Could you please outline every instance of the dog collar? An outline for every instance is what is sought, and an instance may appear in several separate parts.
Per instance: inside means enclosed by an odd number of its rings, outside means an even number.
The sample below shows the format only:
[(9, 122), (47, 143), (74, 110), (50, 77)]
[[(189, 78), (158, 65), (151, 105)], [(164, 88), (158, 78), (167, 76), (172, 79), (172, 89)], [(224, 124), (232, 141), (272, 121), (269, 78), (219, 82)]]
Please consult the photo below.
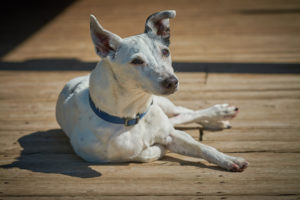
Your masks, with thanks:
[[(148, 112), (150, 107), (145, 111), (146, 112), (139, 114), (141, 113), (136, 114), (136, 117), (134, 118), (129, 118), (123, 117), (123, 118), (116, 116), (111, 115), (103, 111), (102, 111), (96, 107), (89, 93), (89, 103), (91, 108), (97, 116), (106, 121), (112, 123), (118, 124), (122, 124), (126, 126), (132, 126), (138, 124), (139, 120), (143, 118), (147, 113)], [(153, 101), (152, 101), (150, 106), (153, 104)]]

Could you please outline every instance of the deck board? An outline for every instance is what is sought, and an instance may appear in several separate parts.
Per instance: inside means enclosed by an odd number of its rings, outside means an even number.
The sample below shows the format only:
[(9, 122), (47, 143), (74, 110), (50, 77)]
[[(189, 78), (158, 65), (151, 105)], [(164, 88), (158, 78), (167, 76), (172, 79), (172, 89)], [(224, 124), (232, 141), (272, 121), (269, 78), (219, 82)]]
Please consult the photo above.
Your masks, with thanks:
[[(86, 164), (73, 154), (37, 153), (26, 155), (14, 166), (23, 166), (22, 170), (15, 168), (3, 170), (1, 175), (3, 180), (2, 187), (6, 196), (12, 196), (16, 194), (21, 194), (33, 196), (42, 196), (46, 194), (50, 196), (75, 196), (84, 194), (96, 196), (146, 196), (150, 195), (159, 196), (168, 196), (177, 195), (182, 196), (191, 195), (205, 195), (209, 196), (220, 195), (228, 196), (247, 195), (263, 195), (274, 196), (287, 194), (298, 195), (298, 186), (297, 184), (300, 180), (299, 169), (295, 168), (299, 163), (299, 154), (289, 153), (234, 153), (230, 155), (244, 156), (252, 163), (251, 167), (245, 173), (231, 173), (220, 170), (204, 161), (171, 154), (163, 160), (145, 164), (95, 165)], [(5, 163), (6, 159), (2, 159), (1, 163)], [(60, 183), (64, 187), (57, 187)], [(179, 158), (184, 161), (178, 161)]]
[[(197, 90), (197, 93), (205, 93), (207, 86), (212, 95), (228, 94), (221, 98), (222, 102), (226, 101), (240, 106), (241, 112), (237, 119), (233, 120), (233, 129), (220, 132), (205, 132), (203, 142), (231, 155), (244, 156), (251, 164), (245, 172), (237, 174), (223, 171), (201, 159), (191, 158), (170, 153), (162, 160), (145, 164), (136, 164), (96, 165), (86, 163), (75, 155), (66, 137), (55, 122), (55, 104), (56, 98), (63, 84), (73, 77), (87, 72), (24, 72), (20, 71), (9, 75), (12, 79), (6, 79), (9, 90), (3, 86), (0, 90), (1, 97), (0, 138), (0, 151), (2, 167), (0, 171), (2, 196), (11, 199), (29, 196), (35, 198), (44, 197), (68, 199), (71, 195), (78, 197), (86, 195), (90, 198), (100, 197), (113, 199), (124, 198), (133, 198), (140, 196), (166, 197), (170, 199), (174, 196), (190, 199), (197, 197), (204, 197), (210, 199), (217, 199), (223, 197), (233, 199), (242, 196), (254, 197), (267, 199), (271, 196), (286, 199), (298, 198), (299, 194), (300, 172), (300, 141), (299, 110), (299, 100), (300, 90), (294, 89), (291, 96), (285, 89), (298, 80), (293, 74), (276, 80), (276, 75), (264, 75), (266, 82), (258, 79), (262, 88), (269, 86), (271, 81), (278, 85), (282, 83), (282, 87), (275, 91), (266, 90), (271, 92), (251, 89), (252, 98), (233, 98), (230, 93), (240, 97), (244, 89), (226, 90), (220, 92), (220, 88), (223, 83), (215, 80), (229, 78), (229, 74), (217, 74), (209, 75), (207, 84)], [(207, 98), (204, 103), (194, 99), (198, 95), (194, 93), (188, 98), (179, 93), (171, 97), (175, 102), (194, 108), (203, 108), (216, 103), (221, 99)], [(179, 74), (183, 88), (203, 77), (202, 73), (195, 73), (190, 76), (186, 74)], [(233, 83), (235, 78), (249, 82), (253, 81), (253, 77), (246, 75), (232, 75), (230, 79)], [(45, 81), (38, 85), (31, 81), (30, 77)], [(187, 130), (196, 140), (198, 136), (197, 131)], [(54, 77), (59, 81), (52, 84), (46, 82)], [(23, 92), (17, 93), (11, 92), (18, 87)], [(28, 80), (21, 80), (23, 75), (27, 74)], [(19, 84), (13, 85), (14, 81), (18, 80)], [(4, 92), (10, 91), (10, 95)]]
[[(171, 21), (172, 42), (171, 47), (173, 60), (178, 63), (191, 63), (197, 66), (204, 62), (254, 63), (257, 67), (263, 67), (260, 63), (281, 63), (283, 68), (292, 62), (297, 67), (300, 62), (300, 14), (300, 5), (298, 0), (276, 0), (246, 1), (231, 0), (224, 2), (214, 0), (208, 1), (183, 1), (175, 0), (157, 1), (122, 1), (118, 0), (106, 1), (87, 0), (74, 2), (59, 15), (0, 59), (0, 200), (26, 199), (106, 199), (110, 200), (127, 199), (184, 199), (220, 199), (245, 200), (264, 199), (269, 200), (300, 199), (300, 75), (289, 73), (214, 73), (207, 70), (195, 70), (196, 72), (179, 72), (180, 90), (169, 97), (174, 103), (194, 109), (206, 108), (218, 103), (227, 103), (239, 106), (240, 113), (232, 122), (232, 129), (216, 132), (204, 131), (203, 142), (231, 155), (245, 157), (251, 164), (243, 173), (234, 173), (228, 172), (202, 159), (183, 156), (169, 152), (164, 159), (150, 163), (123, 163), (108, 165), (99, 165), (85, 162), (75, 155), (67, 137), (59, 127), (55, 119), (55, 106), (58, 95), (65, 83), (75, 77), (86, 75), (90, 72), (81, 68), (76, 72), (74, 65), (89, 65), (97, 62), (88, 31), (88, 15), (94, 13), (105, 27), (123, 37), (142, 32), (146, 17), (154, 11), (173, 8), (177, 10), (177, 18)], [(185, 130), (198, 141), (199, 130)], [(9, 66), (18, 66), (10, 70)], [(64, 64), (69, 65), (61, 69)]]

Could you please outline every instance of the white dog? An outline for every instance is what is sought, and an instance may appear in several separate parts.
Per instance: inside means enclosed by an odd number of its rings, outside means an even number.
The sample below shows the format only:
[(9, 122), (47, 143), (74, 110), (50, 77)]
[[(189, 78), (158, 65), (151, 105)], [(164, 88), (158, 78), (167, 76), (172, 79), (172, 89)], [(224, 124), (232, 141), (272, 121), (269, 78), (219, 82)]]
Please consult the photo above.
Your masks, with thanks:
[(155, 95), (166, 95), (174, 93), (178, 87), (178, 81), (173, 71), (169, 49), (169, 40), (170, 36), (169, 19), (175, 17), (175, 11), (162, 11), (148, 17), (145, 27), (145, 33), (127, 38), (122, 38), (104, 29), (92, 14), (90, 18), (90, 26), (91, 36), (97, 53), (102, 59), (89, 76), (79, 77), (68, 82), (60, 94), (57, 104), (56, 111), (57, 120), (61, 127), (68, 136), (76, 153), (86, 161), (99, 163), (120, 162), (150, 162), (162, 158), (167, 150), (184, 155), (202, 158), (223, 168), (232, 171), (242, 171), (249, 165), (244, 159), (226, 155), (209, 146), (197, 142), (188, 134), (173, 127), (178, 124), (196, 122), (209, 129), (223, 129), (229, 127), (228, 119), (233, 118), (238, 112), (237, 108), (226, 104), (216, 105), (208, 109), (195, 111), (185, 108), (176, 106), (168, 99)]

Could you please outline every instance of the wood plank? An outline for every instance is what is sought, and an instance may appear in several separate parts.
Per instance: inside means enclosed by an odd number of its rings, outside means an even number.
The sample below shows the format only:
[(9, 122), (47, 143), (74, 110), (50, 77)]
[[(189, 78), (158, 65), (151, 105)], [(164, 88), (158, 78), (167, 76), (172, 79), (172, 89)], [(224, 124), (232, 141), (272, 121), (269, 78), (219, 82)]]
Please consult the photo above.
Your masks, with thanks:
[[(230, 74), (233, 78), (229, 81), (228, 75), (219, 75), (215, 78), (212, 78), (212, 83), (204, 84), (203, 81), (203, 73), (195, 74), (192, 76), (189, 72), (188, 74), (180, 73), (179, 76), (191, 76), (191, 81), (183, 81), (181, 90), (174, 95), (170, 96), (171, 99), (182, 100), (188, 100), (191, 92), (195, 93), (193, 99), (203, 99), (207, 100), (216, 99), (273, 99), (284, 99), (288, 96), (292, 99), (299, 99), (299, 89), (300, 79), (298, 75), (291, 75), (278, 78), (278, 75), (267, 75), (269, 76), (255, 75), (255, 79), (249, 75), (241, 76), (244, 78)], [(0, 95), (1, 99), (17, 99), (17, 95), (22, 95), (23, 99), (27, 99), (30, 98), (27, 91), (33, 92), (32, 97), (41, 100), (46, 98), (49, 100), (55, 101), (59, 92), (67, 81), (75, 77), (86, 74), (87, 72), (68, 73), (54, 72), (29, 72), (9, 74), (13, 72), (2, 72), (4, 77), (8, 76), (8, 79), (3, 78), (2, 83), (4, 84), (0, 84)], [(213, 79), (218, 79), (216, 83)], [(42, 78), (44, 74), (48, 75)], [(12, 80), (20, 80), (17, 82)], [(51, 81), (55, 78), (56, 81)], [(32, 81), (25, 81), (29, 79)], [(209, 81), (211, 80), (209, 75)]]
[(227, 199), (236, 200), (258, 200), (256, 199), (263, 200), (292, 200), (299, 199), (300, 197), (299, 195), (288, 194), (284, 195), (272, 196), (239, 196), (223, 195), (221, 194), (217, 196), (208, 196), (200, 195), (200, 194), (196, 196), (154, 196), (150, 195), (144, 196), (117, 196), (119, 195), (113, 196), (94, 196), (87, 194), (82, 194), (84, 195), (70, 196), (51, 196), (47, 195), (39, 196), (16, 196), (18, 195), (12, 196), (5, 196), (5, 199), (12, 200), (24, 199), (25, 200), (49, 200), (47, 199), (63, 200), (61, 199), (68, 200), (78, 199), (80, 200), (84, 198), (84, 199), (91, 200), (119, 200), (130, 199), (134, 200), (138, 199), (153, 200), (161, 199), (168, 200), (202, 200), (200, 199), (213, 200)]
[(206, 77), (196, 76), (199, 73), (194, 73), (194, 76), (187, 79), (186, 77), (190, 76), (190, 73), (177, 73), (181, 85), (180, 90), (185, 90), (210, 91), (230, 91), (228, 92), (237, 91), (262, 91), (271, 90), (275, 91), (282, 90), (300, 90), (300, 76), (293, 74), (242, 74), (223, 73), (225, 74), (208, 73)]
[[(299, 195), (299, 185), (300, 181), (299, 170), (299, 158), (300, 154), (290, 153), (248, 153), (246, 154), (231, 154), (245, 157), (251, 164), (248, 170), (243, 173), (232, 173), (217, 169), (217, 168), (200, 159), (193, 159), (175, 154), (171, 154), (164, 160), (143, 164), (136, 163), (116, 165), (93, 165), (85, 163), (73, 155), (59, 154), (33, 154), (25, 155), (16, 163), (12, 166), (21, 167), (23, 170), (16, 168), (10, 168), (0, 171), (2, 179), (0, 188), (2, 195), (11, 196), (24, 194), (34, 196), (42, 196), (46, 194), (52, 196), (58, 196), (88, 194), (95, 196), (105, 195), (115, 195), (117, 187), (118, 189), (118, 195), (124, 196), (141, 195), (143, 196), (152, 195), (166, 196), (171, 195), (206, 195), (210, 196), (219, 195), (265, 195), (267, 194), (271, 196), (288, 194)], [(10, 163), (10, 159), (5, 158), (0, 160), (1, 164)], [(63, 185), (63, 187), (56, 187), (59, 185)], [(38, 172), (44, 173), (34, 173), (31, 171)], [(14, 184), (14, 188), (9, 186)]]
[[(289, 128), (298, 129), (300, 126), (298, 122), (299, 114), (295, 114), (288, 117), (282, 118), (278, 115), (274, 117), (267, 116), (258, 116), (256, 117), (253, 115), (249, 117), (241, 119), (240, 118), (234, 119), (231, 123), (233, 127), (238, 128), (244, 128), (242, 129), (249, 128), (257, 129), (262, 128), (262, 129), (271, 128)], [(38, 120), (28, 120), (24, 119), (16, 120), (0, 120), (0, 130), (33, 130), (31, 131), (44, 130), (58, 128), (58, 124), (56, 123), (54, 113), (53, 116), (46, 119)]]
[[(281, 129), (277, 128), (269, 129), (270, 128), (264, 129), (259, 128), (257, 129), (248, 128), (242, 129), (234, 128), (232, 129), (225, 130), (221, 132), (219, 131), (215, 132), (205, 131), (204, 138), (205, 141), (221, 141), (225, 143), (228, 141), (283, 141), (298, 141), (300, 136), (300, 132), (299, 128), (293, 129), (291, 128), (287, 129), (283, 128)], [(19, 131), (0, 131), (0, 149), (5, 146), (9, 146), (16, 141), (22, 137), (28, 135), (32, 134), (34, 132), (30, 131), (21, 130)], [(53, 132), (61, 133), (63, 134), (61, 129), (52, 129), (47, 131), (41, 130), (38, 132), (45, 132), (46, 136), (48, 131), (48, 137), (54, 137), (57, 135)], [(196, 139), (198, 139), (199, 134), (198, 130), (188, 130), (186, 131)], [(52, 136), (51, 133), (55, 134)]]
[[(267, 100), (254, 100), (250, 103), (246, 100), (243, 101), (239, 100), (230, 100), (229, 102), (216, 100), (210, 101), (204, 101), (202, 102), (197, 100), (181, 101), (173, 101), (178, 105), (187, 107), (193, 109), (204, 109), (216, 104), (221, 103), (227, 103), (238, 106), (240, 111), (238, 115), (234, 120), (243, 121), (250, 120), (256, 118), (263, 118), (267, 120), (278, 119), (282, 119), (283, 121), (289, 119), (293, 120), (300, 117), (300, 110), (294, 108), (300, 107), (300, 101), (295, 99), (281, 99), (279, 100), (275, 100), (271, 102)], [(0, 111), (6, 115), (0, 116), (0, 120), (24, 120), (29, 118), (33, 120), (43, 120), (54, 119), (56, 102), (55, 101), (47, 102), (41, 102), (19, 101), (21, 102), (16, 101), (0, 100)], [(284, 112), (288, 114), (283, 115)], [(20, 113), (25, 113), (21, 115)]]
[(53, 119), (45, 120), (41, 120), (31, 121), (30, 119), (26, 120), (13, 121), (9, 120), (1, 120), (0, 123), (0, 131), (34, 131), (47, 130), (60, 128), (59, 127), (53, 116)]
[[(53, 129), (48, 131), (24, 132), (7, 132), (1, 131), (0, 139), (2, 140), (0, 150), (0, 155), (11, 156), (15, 156), (19, 155), (21, 150), (24, 153), (35, 153), (50, 152), (69, 153), (73, 152), (70, 143), (69, 145), (69, 140), (62, 131), (61, 129)], [(267, 152), (286, 152), (295, 153), (300, 152), (300, 142), (299, 131), (298, 136), (294, 136), (296, 140), (284, 141), (272, 140), (272, 138), (265, 137), (264, 140), (250, 140), (252, 139), (238, 141), (234, 137), (229, 140), (208, 140), (204, 139), (201, 143), (207, 144), (214, 147), (223, 152)], [(190, 131), (186, 131), (194, 136), (197, 141), (199, 136)], [(209, 133), (205, 133), (204, 135), (206, 138)]]
[(299, 99), (300, 97), (300, 93), (296, 91), (292, 90), (270, 91), (230, 91), (232, 92), (224, 91), (220, 91), (216, 92), (210, 91), (204, 91), (200, 92), (194, 91), (191, 89), (187, 90), (182, 90), (178, 91), (175, 95), (170, 96), (170, 100), (175, 98), (179, 100), (189, 100), (190, 98), (190, 94), (194, 93), (193, 94), (193, 98), (201, 100), (201, 99), (206, 100), (217, 100), (221, 101), (222, 100), (224, 101), (233, 99), (246, 100), (252, 100), (257, 99), (259, 100), (264, 99), (268, 100), (283, 99)]
[[(205, 131), (204, 138), (205, 141), (225, 141), (223, 142), (230, 141), (283, 141), (299, 141), (300, 139), (300, 128), (274, 128), (249, 128), (251, 127), (245, 128), (237, 128), (233, 127), (232, 129), (221, 131), (223, 132), (213, 132)], [(189, 133), (194, 136), (197, 137), (197, 132), (195, 131), (190, 131)]]
[[(207, 80), (205, 80), (205, 73), (184, 73), (175, 73), (178, 75), (180, 82), (181, 90), (212, 91), (241, 91), (239, 90), (248, 91), (283, 90), (300, 90), (300, 75), (281, 75), (275, 74), (267, 75), (247, 74), (242, 76), (237, 74), (212, 74), (210, 73)], [(74, 71), (60, 72), (47, 72), (39, 71), (35, 72), (31, 71), (1, 71), (0, 76), (0, 89), (11, 88), (15, 88), (22, 87), (30, 89), (30, 87), (40, 85), (44, 87), (62, 87), (65, 83), (73, 78), (89, 74), (89, 71), (79, 72)]]
[[(139, 1), (125, 2), (118, 0), (113, 0), (105, 2), (101, 2), (94, 0), (78, 1), (72, 5), (45, 27), (3, 58), (5, 60), (17, 60), (55, 58), (80, 58), (86, 60), (98, 60), (90, 41), (88, 16), (92, 13), (96, 15), (105, 28), (123, 37), (143, 33), (145, 19), (151, 14), (159, 10), (170, 9), (170, 5), (177, 10), (177, 16), (175, 20), (171, 20), (172, 43), (171, 48), (174, 60), (186, 61), (255, 62), (300, 62), (300, 41), (299, 37), (300, 30), (298, 10), (300, 2), (291, 0), (280, 0), (276, 1), (264, 0), (255, 2), (247, 0), (242, 3), (237, 0), (230, 0), (223, 3), (216, 1), (175, 1), (167, 0), (163, 1), (155, 0), (149, 2)], [(137, 9), (131, 9), (133, 4)]]
[[(237, 91), (233, 92), (219, 91), (218, 92), (208, 91), (199, 92), (191, 90), (180, 90), (174, 95), (168, 97), (172, 100), (176, 99), (182, 101), (187, 101), (191, 99), (191, 95), (193, 92), (193, 99), (204, 100), (208, 101), (209, 100), (229, 101), (230, 100), (252, 100), (256, 99), (260, 100), (265, 99), (265, 100), (286, 99), (300, 99), (300, 93), (296, 91), (292, 90), (270, 91)], [(24, 92), (24, 88), (18, 88), (13, 91), (8, 88), (3, 88), (0, 93), (1, 99), (5, 100), (16, 99), (21, 97), (25, 100), (30, 99), (34, 97), (33, 101), (56, 101), (59, 93), (64, 85), (62, 83), (62, 87), (52, 88), (45, 90), (45, 88), (41, 86), (37, 86), (32, 88), (26, 88), (25, 91), (31, 89), (33, 92), (29, 93)]]
[(219, 141), (221, 142), (215, 141), (205, 141), (205, 139), (202, 143), (212, 146), (218, 149), (219, 151), (228, 153), (229, 152), (280, 152), (292, 152), (299, 153), (300, 151), (300, 144), (299, 140), (297, 141), (288, 141), (290, 142), (284, 141), (233, 141), (225, 141), (227, 142)]

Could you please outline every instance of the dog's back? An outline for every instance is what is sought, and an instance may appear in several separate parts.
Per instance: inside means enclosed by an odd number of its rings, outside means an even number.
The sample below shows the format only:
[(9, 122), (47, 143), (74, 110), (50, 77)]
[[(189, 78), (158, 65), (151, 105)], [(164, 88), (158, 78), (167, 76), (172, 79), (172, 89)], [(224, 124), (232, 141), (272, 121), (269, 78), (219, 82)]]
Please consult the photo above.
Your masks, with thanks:
[[(71, 128), (74, 128), (76, 114), (77, 110), (76, 108), (78, 108), (77, 101), (74, 100), (83, 90), (88, 88), (89, 76), (81, 76), (83, 77), (78, 77), (71, 80), (65, 85), (58, 98), (58, 100), (56, 106), (56, 119), (59, 124), (64, 131), (69, 137), (72, 132)], [(74, 112), (73, 115), (68, 112)], [(70, 107), (73, 109), (68, 109)]]

